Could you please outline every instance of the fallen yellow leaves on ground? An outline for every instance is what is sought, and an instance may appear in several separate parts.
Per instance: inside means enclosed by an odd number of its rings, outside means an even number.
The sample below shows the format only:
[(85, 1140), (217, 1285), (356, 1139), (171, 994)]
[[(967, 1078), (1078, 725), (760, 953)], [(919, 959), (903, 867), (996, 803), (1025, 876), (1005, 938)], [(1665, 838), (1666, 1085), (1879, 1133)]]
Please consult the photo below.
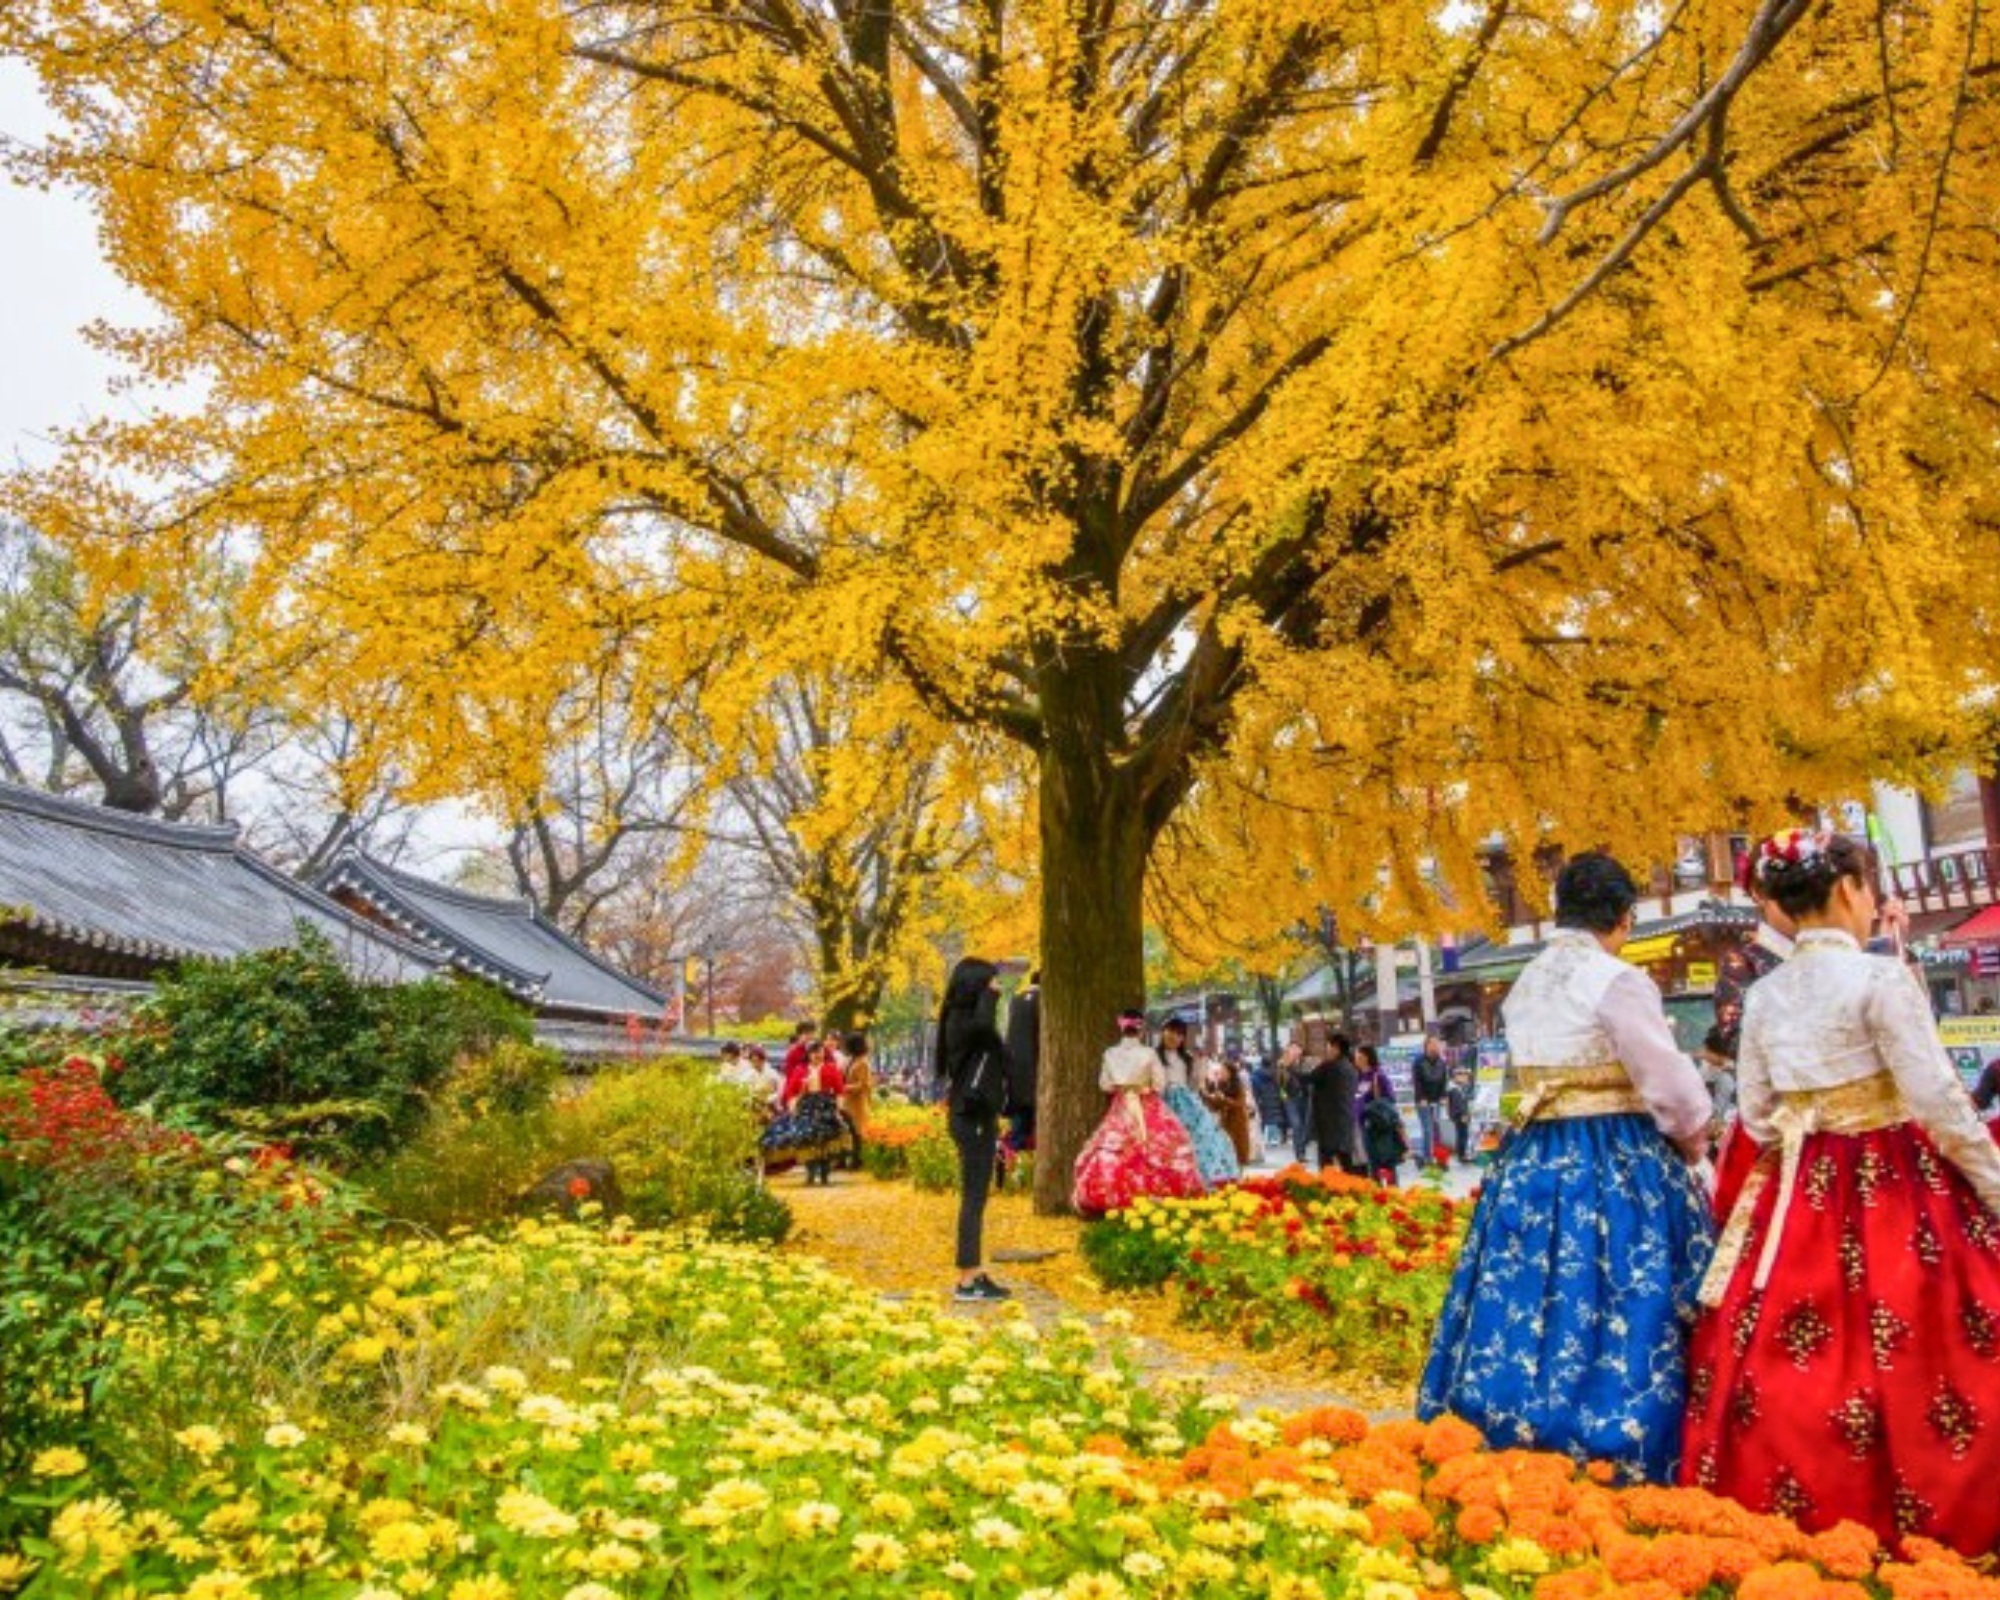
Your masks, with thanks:
[[(1155, 1344), (1160, 1366), (1198, 1376), (1211, 1387), (1242, 1391), (1253, 1401), (1289, 1407), (1338, 1401), (1374, 1413), (1408, 1414), (1414, 1397), (1409, 1383), (1387, 1381), (1367, 1371), (1340, 1370), (1291, 1350), (1250, 1350), (1235, 1338), (1181, 1325), (1172, 1295), (1107, 1291), (1092, 1276), (1079, 1251), (1082, 1224), (1075, 1218), (1037, 1215), (1027, 1195), (1005, 1192), (990, 1198), (985, 1215), (985, 1252), (993, 1272), (1011, 1287), (1047, 1294), (1065, 1309), (1093, 1317), (1121, 1311), (1134, 1332)], [(808, 1189), (789, 1175), (774, 1184), (798, 1217), (788, 1250), (818, 1257), (845, 1275), (886, 1294), (943, 1296), (953, 1281), (952, 1254), (958, 1195), (921, 1192), (905, 1181), (884, 1182), (844, 1173), (830, 1187)], [(1037, 1260), (1001, 1260), (1017, 1252), (1045, 1257)]]

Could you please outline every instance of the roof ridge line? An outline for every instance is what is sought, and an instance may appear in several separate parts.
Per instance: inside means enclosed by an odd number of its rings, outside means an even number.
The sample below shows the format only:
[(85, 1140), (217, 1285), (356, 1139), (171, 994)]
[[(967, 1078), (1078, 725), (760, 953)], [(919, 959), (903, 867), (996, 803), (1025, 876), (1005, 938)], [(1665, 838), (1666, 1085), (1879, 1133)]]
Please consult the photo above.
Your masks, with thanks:
[(486, 895), (437, 881), (389, 864), (356, 847), (348, 846), (336, 857), (332, 867), (351, 860), (395, 883), (421, 893), (431, 894), (472, 908), (530, 917), (534, 915), (533, 903), (527, 897)]
[(239, 848), (242, 828), (237, 822), (205, 823), (182, 822), (115, 809), (97, 802), (81, 800), (10, 782), (0, 782), (0, 809), (31, 814), (90, 830), (181, 848), (217, 852)]

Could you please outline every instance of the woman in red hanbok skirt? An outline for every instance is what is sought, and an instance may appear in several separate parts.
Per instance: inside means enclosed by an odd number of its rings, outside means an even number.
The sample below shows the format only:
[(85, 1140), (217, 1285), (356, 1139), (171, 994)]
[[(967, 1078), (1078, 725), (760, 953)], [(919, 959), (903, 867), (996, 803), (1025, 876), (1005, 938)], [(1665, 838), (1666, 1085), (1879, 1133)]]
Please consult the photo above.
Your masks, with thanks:
[(1099, 1084), (1111, 1097), (1104, 1119), (1076, 1159), (1072, 1200), (1080, 1213), (1099, 1216), (1122, 1208), (1141, 1197), (1194, 1197), (1206, 1191), (1186, 1129), (1167, 1108), (1160, 1094), (1166, 1083), (1165, 1067), (1156, 1053), (1140, 1039), (1146, 1023), (1142, 1013), (1128, 1011), (1120, 1016), (1121, 1042), (1105, 1051)]
[(1738, 1069), (1742, 1126), (1764, 1151), (1721, 1237), (1692, 1346), (1683, 1474), (1688, 1481), (1817, 1530), (1851, 1518), (1890, 1540), (1922, 1535), (1974, 1556), (2000, 1547), (2000, 1160), (1937, 1036), (1926, 994), (1901, 963), (1863, 952), (1876, 907), (1871, 854), (1859, 840), (1795, 832), (1759, 847), (1763, 884), (1801, 925), (1796, 954), (1758, 982), (1747, 1007)]

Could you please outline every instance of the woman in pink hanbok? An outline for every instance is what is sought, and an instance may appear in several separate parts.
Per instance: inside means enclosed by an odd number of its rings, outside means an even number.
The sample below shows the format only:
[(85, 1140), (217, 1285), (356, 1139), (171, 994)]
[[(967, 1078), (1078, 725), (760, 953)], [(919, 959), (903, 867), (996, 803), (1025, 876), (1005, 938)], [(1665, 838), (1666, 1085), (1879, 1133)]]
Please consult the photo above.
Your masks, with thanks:
[(1144, 1013), (1129, 1010), (1119, 1017), (1121, 1040), (1104, 1053), (1099, 1085), (1111, 1096), (1104, 1119), (1076, 1159), (1073, 1198), (1077, 1210), (1087, 1215), (1101, 1215), (1121, 1209), (1141, 1197), (1195, 1197), (1205, 1190), (1189, 1135), (1161, 1098), (1168, 1077), (1159, 1056), (1143, 1042)]

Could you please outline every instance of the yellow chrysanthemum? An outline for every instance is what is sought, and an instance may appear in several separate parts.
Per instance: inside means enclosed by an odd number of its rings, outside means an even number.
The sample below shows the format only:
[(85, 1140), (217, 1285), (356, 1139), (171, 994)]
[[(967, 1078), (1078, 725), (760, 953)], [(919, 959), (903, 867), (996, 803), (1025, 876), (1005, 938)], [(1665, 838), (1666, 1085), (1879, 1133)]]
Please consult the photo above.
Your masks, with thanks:
[(95, 1496), (73, 1501), (62, 1507), (50, 1524), (49, 1538), (70, 1566), (94, 1554), (103, 1565), (114, 1564), (125, 1556), (131, 1548), (124, 1508), (110, 1498)]
[(33, 1457), (29, 1469), (33, 1476), (44, 1478), (63, 1478), (76, 1476), (88, 1471), (88, 1459), (81, 1451), (65, 1446), (58, 1446), (41, 1451)]

